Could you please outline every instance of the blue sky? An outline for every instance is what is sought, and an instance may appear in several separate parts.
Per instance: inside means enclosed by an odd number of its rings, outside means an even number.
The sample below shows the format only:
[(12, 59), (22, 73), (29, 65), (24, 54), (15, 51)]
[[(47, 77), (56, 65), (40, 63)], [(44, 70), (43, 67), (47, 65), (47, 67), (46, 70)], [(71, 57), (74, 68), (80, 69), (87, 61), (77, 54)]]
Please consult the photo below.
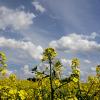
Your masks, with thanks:
[(73, 57), (77, 57), (80, 59), (81, 63), (80, 70), (81, 68), (81, 79), (83, 80), (90, 74), (95, 74), (95, 67), (98, 63), (99, 65), (100, 55), (100, 5), (100, 0), (8, 0), (4, 0), (0, 0), (0, 51), (4, 51), (6, 54), (8, 59), (7, 64), (8, 62), (8, 70), (11, 72), (15, 73), (21, 78), (25, 78), (28, 76), (32, 76), (31, 72), (30, 74), (30, 69), (40, 62), (41, 54), (43, 51), (43, 49), (49, 46), (54, 47), (57, 51), (59, 53), (58, 58), (61, 58), (61, 60), (65, 67), (64, 68), (68, 71), (63, 71), (64, 75), (66, 75), (70, 73), (69, 63)]

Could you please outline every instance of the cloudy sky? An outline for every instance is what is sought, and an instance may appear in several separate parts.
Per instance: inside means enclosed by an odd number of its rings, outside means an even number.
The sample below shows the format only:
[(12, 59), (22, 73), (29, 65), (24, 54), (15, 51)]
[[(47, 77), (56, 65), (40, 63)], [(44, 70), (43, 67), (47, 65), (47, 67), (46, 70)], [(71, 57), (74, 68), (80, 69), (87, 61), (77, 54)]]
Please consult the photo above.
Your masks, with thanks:
[(43, 51), (43, 49), (49, 46), (55, 48), (59, 54), (58, 57), (62, 62), (64, 66), (64, 71), (65, 69), (67, 70), (62, 73), (66, 75), (70, 74), (70, 69), (69, 64), (71, 60), (74, 56), (79, 58), (81, 63), (80, 67), (81, 71), (81, 79), (84, 80), (89, 74), (91, 75), (95, 75), (95, 66), (100, 63), (100, 5), (100, 0), (8, 0), (0, 0), (0, 51), (4, 51), (6, 54), (8, 59), (7, 64), (8, 62), (8, 69), (10, 73), (15, 73), (21, 78), (25, 78), (28, 76), (34, 76), (30, 73), (30, 69), (36, 65), (40, 63), (41, 55)]

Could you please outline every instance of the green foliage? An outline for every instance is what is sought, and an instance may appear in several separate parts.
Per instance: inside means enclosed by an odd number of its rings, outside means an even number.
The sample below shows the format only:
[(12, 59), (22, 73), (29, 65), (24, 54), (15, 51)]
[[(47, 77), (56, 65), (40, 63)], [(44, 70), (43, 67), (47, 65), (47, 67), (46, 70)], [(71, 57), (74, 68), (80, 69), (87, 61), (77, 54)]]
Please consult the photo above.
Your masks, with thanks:
[(54, 70), (56, 71), (60, 71), (62, 67), (62, 65), (60, 61), (58, 60), (57, 60), (54, 65)]
[[(0, 79), (0, 100), (100, 100), (100, 81), (98, 77), (98, 76), (99, 75), (96, 76), (89, 76), (87, 82), (81, 82), (80, 79), (80, 71), (79, 67), (80, 63), (79, 59), (75, 58), (72, 59), (72, 65), (71, 63), (72, 72), (70, 76), (65, 78), (65, 79), (58, 78), (54, 78), (57, 77), (53, 75), (54, 71), (56, 72), (54, 73), (61, 72), (61, 68), (63, 67), (60, 61), (58, 60), (54, 60), (57, 54), (54, 49), (50, 48), (48, 48), (44, 50), (43, 57), (42, 61), (48, 61), (49, 65), (49, 73), (45, 73), (46, 70), (42, 72), (39, 72), (37, 69), (38, 66), (32, 69), (32, 73), (33, 72), (36, 74), (35, 81), (21, 80), (17, 79), (15, 74), (12, 74), (8, 77), (3, 78), (5, 79)], [(4, 53), (0, 53), (0, 63), (2, 68), (5, 69), (7, 68), (4, 65), (6, 61), (6, 57)], [(97, 65), (96, 70), (97, 74), (98, 74), (98, 66)], [(53, 62), (54, 61), (56, 62)]]

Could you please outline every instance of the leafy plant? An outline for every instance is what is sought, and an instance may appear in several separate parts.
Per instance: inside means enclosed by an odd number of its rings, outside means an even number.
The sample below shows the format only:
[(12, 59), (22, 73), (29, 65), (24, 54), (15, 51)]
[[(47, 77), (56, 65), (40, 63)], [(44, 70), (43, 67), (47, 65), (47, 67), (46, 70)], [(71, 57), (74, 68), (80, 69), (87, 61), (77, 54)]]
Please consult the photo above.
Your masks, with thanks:
[[(49, 65), (43, 70), (45, 71), (38, 71), (38, 66), (36, 66), (32, 69), (32, 73), (33, 73), (37, 74), (32, 78), (28, 78), (28, 80), (23, 80), (17, 79), (15, 74), (11, 74), (9, 77), (5, 77), (2, 79), (0, 79), (0, 100), (100, 100), (100, 72), (100, 66), (99, 64), (96, 68), (96, 71), (97, 75), (95, 76), (89, 76), (87, 80), (87, 82), (81, 82), (80, 79), (80, 62), (78, 58), (74, 58), (73, 57), (71, 66), (72, 72), (68, 78), (66, 75), (66, 78), (62, 79), (60, 74), (61, 70), (63, 67), (62, 62), (61, 64), (60, 60), (56, 59), (57, 54), (55, 50), (52, 48), (46, 48), (43, 53), (42, 63), (45, 63)], [(0, 52), (0, 72), (5, 71), (7, 66), (6, 63), (6, 57), (4, 53), (2, 52)]]

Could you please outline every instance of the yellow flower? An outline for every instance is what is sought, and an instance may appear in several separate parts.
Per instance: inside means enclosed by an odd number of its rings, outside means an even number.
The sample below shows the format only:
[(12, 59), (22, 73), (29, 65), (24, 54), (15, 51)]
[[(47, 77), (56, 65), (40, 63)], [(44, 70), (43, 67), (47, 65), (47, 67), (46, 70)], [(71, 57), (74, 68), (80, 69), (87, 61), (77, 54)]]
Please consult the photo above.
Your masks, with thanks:
[(18, 92), (21, 99), (22, 100), (24, 100), (26, 98), (27, 94), (25, 90), (21, 90)]
[(0, 52), (0, 56), (2, 61), (6, 61), (6, 56), (4, 52)]
[(1, 91), (2, 87), (0, 84), (0, 89)]
[(57, 78), (54, 82), (55, 82), (55, 85), (60, 86), (60, 82)]
[(59, 98), (57, 98), (57, 100), (62, 100)]
[(42, 61), (46, 61), (47, 60), (52, 59), (57, 55), (56, 51), (52, 48), (46, 48), (43, 53)]
[(73, 98), (69, 98), (68, 100), (79, 100), (75, 97), (71, 97)]
[(1, 73), (3, 76), (6, 75), (7, 71), (6, 69), (5, 69), (1, 71)]
[(74, 74), (78, 74), (79, 76), (80, 72), (80, 71), (76, 69), (74, 70), (73, 71)]
[(78, 79), (74, 77), (73, 80), (74, 82), (78, 82)]
[(80, 62), (78, 58), (73, 58), (72, 61), (72, 67), (78, 67), (80, 64)]
[(7, 86), (2, 86), (6, 89), (9, 89), (11, 87)]
[(12, 95), (17, 93), (17, 90), (15, 89), (11, 89), (10, 91), (9, 89), (9, 94)]
[(14, 74), (10, 74), (9, 79), (13, 80), (13, 82), (16, 78), (16, 75)]

